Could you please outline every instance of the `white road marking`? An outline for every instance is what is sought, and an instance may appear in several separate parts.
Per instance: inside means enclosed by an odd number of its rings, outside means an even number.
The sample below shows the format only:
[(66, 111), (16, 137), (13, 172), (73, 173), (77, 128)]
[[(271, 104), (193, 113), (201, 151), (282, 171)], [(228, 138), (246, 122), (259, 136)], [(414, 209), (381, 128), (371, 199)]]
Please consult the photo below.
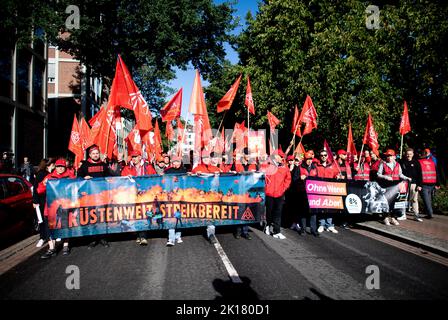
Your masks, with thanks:
[(216, 243), (214, 245), (231, 279), (233, 283), (243, 283), (234, 267), (228, 257), (224, 251), (217, 238), (215, 234)]

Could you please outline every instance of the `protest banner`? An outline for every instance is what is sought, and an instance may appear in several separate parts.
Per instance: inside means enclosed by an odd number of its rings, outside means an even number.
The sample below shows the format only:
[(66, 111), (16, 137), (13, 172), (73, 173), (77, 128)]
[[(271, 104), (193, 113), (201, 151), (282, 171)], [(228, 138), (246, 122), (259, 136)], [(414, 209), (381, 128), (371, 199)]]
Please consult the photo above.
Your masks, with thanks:
[(259, 222), (265, 214), (264, 195), (265, 178), (263, 173), (249, 173), (245, 174), (227, 174), (202, 176), (177, 175), (98, 178), (88, 180), (70, 179), (49, 180), (47, 184), (47, 209), (49, 225), (55, 237), (66, 238), (90, 235), (176, 228), (185, 228), (205, 226), (211, 224), (217, 226), (222, 225), (243, 224)]
[(397, 182), (353, 181), (344, 181), (329, 179), (320, 180), (310, 178), (305, 181), (305, 186), (309, 205), (311, 209), (325, 209), (329, 210), (344, 211), (353, 214), (366, 213), (364, 214), (382, 213), (386, 213), (396, 209), (406, 208), (407, 202), (408, 182)]

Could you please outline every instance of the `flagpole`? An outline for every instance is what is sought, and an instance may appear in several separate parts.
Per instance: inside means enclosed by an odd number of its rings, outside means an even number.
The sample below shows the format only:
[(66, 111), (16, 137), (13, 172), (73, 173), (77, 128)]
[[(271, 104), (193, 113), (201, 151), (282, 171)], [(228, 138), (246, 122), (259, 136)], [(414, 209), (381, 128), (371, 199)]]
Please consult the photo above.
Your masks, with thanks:
[[(297, 130), (299, 127), (299, 125), (300, 121), (298, 121), (296, 125), (295, 132), (294, 130), (293, 138), (292, 138), (290, 143), (286, 151), (285, 156), (287, 156), (291, 148), (291, 146), (294, 142), (295, 144), (295, 138)], [(301, 135), (301, 139), (299, 143), (300, 144), (303, 138), (303, 135)]]
[(363, 142), (359, 157), (358, 162), (358, 171), (359, 169), (359, 168), (363, 152), (364, 147), (364, 143)]
[(400, 154), (400, 159), (402, 159), (402, 155), (403, 143), (403, 139), (404, 135), (401, 135), (401, 139)]

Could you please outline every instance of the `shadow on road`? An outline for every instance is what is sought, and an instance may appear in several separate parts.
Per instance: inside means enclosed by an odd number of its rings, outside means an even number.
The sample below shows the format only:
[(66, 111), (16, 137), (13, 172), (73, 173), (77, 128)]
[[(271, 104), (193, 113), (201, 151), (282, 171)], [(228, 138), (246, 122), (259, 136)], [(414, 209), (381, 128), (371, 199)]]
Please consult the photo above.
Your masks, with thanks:
[(215, 300), (239, 300), (237, 301), (259, 300), (258, 294), (250, 287), (250, 283), (251, 283), (250, 279), (246, 277), (242, 277), (241, 279), (243, 283), (233, 283), (231, 280), (225, 281), (221, 279), (215, 279), (213, 282), (213, 287), (220, 295), (215, 298)]

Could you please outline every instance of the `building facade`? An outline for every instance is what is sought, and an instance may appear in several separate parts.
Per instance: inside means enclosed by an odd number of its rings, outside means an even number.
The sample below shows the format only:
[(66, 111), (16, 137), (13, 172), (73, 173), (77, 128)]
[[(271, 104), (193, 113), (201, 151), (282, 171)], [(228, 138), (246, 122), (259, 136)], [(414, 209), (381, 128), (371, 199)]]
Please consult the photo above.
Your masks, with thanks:
[(16, 169), (22, 162), (24, 156), (28, 156), (32, 163), (36, 164), (48, 154), (48, 109), (46, 76), (47, 68), (47, 44), (40, 40), (35, 40), (27, 46), (18, 46), (16, 42), (8, 44), (6, 40), (0, 48), (0, 107), (1, 111), (0, 122), (0, 151), (7, 151), (12, 154)]

